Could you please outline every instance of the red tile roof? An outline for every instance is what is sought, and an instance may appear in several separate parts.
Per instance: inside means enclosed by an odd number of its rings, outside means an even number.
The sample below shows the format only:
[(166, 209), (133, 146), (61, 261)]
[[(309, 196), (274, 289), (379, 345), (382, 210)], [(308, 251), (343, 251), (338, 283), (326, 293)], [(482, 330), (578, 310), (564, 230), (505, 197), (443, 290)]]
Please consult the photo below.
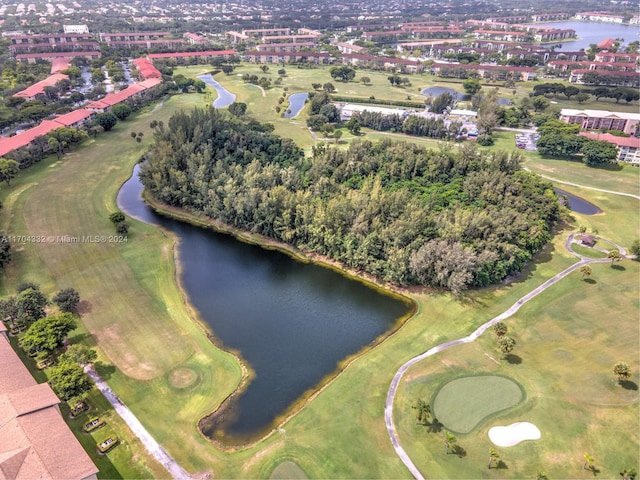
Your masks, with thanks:
[(609, 143), (614, 144), (619, 147), (628, 147), (640, 149), (640, 138), (634, 137), (621, 137), (613, 135), (609, 133), (587, 132), (580, 132), (578, 135), (597, 140), (604, 141)]
[(37, 126), (11, 137), (0, 138), (0, 157), (5, 155), (10, 152), (29, 145), (35, 138), (45, 135), (51, 131), (62, 127), (62, 125), (54, 121), (44, 120)]
[(94, 476), (99, 471), (64, 422), (57, 405), (59, 401), (47, 383), (37, 384), (6, 339), (0, 335), (0, 415), (0, 478), (23, 479), (82, 479)]
[(55, 58), (52, 60), (51, 73), (53, 74), (58, 73), (70, 67), (70, 62), (68, 58)]
[(170, 58), (190, 57), (203, 56), (224, 56), (237, 55), (237, 52), (233, 50), (222, 50), (218, 51), (213, 51), (191, 52), (185, 52), (163, 53), (149, 54), (146, 58), (153, 60), (153, 59)]
[(139, 84), (133, 84), (126, 88), (117, 92), (108, 94), (102, 99), (89, 103), (85, 108), (90, 109), (103, 109), (111, 107), (145, 90), (145, 88)]
[(151, 60), (143, 58), (138, 58), (133, 61), (135, 65), (144, 79), (153, 78), (161, 78), (162, 75), (160, 71), (155, 68)]
[(57, 117), (53, 121), (58, 123), (62, 126), (69, 127), (77, 123), (87, 119), (91, 117), (95, 113), (85, 109), (79, 109)]
[(44, 87), (49, 86), (54, 86), (58, 81), (70, 78), (66, 74), (56, 73), (37, 83), (13, 95), (14, 97), (29, 98), (33, 98), (37, 95), (44, 93)]

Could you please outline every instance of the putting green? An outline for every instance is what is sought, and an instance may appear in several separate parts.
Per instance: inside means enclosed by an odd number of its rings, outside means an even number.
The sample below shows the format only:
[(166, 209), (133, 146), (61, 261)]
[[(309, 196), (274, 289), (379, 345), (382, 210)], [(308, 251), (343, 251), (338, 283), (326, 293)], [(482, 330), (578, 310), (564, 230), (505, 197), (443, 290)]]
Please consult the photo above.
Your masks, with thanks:
[(525, 397), (523, 388), (513, 380), (507, 377), (491, 375), (482, 375), (459, 378), (451, 381), (443, 385), (436, 393), (432, 407), (434, 416), (448, 429), (456, 433), (469, 433), (484, 419), (496, 413), (514, 406), (521, 402)]

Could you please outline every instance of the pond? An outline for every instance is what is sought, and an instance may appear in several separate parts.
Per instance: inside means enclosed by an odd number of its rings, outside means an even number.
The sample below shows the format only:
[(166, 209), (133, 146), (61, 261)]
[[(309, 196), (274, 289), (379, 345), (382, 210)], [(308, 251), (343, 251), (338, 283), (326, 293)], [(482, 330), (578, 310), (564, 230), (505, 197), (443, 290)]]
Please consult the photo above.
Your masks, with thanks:
[[(421, 94), (435, 98), (440, 95), (447, 92), (455, 95), (458, 101), (471, 101), (471, 95), (463, 93), (451, 88), (447, 87), (436, 86), (434, 87), (428, 87), (422, 90), (421, 89)], [(511, 105), (512, 103), (510, 100), (502, 98), (498, 98), (497, 103), (501, 105)]]
[(297, 116), (300, 112), (304, 106), (309, 94), (306, 92), (302, 93), (296, 93), (289, 96), (289, 106), (287, 111), (284, 115), (285, 118), (293, 118)]
[(582, 214), (587, 215), (593, 215), (597, 214), (602, 213), (601, 209), (595, 205), (587, 201), (580, 197), (571, 194), (565, 191), (560, 189), (554, 188), (556, 194), (563, 197), (567, 197), (568, 201), (568, 208), (572, 211)]
[(471, 96), (460, 92), (454, 89), (447, 87), (436, 86), (432, 87), (428, 87), (422, 90), (421, 93), (426, 96), (435, 98), (444, 93), (449, 93), (455, 95), (458, 101), (465, 100), (470, 100)]
[(230, 92), (223, 87), (220, 83), (215, 80), (211, 74), (199, 75), (198, 78), (214, 88), (217, 92), (218, 96), (214, 101), (212, 105), (216, 108), (223, 108), (228, 106), (235, 101), (236, 95)]
[(321, 266), (299, 262), (280, 252), (241, 242), (229, 236), (157, 215), (141, 200), (142, 187), (136, 166), (133, 176), (123, 186), (118, 196), (118, 207), (132, 217), (169, 229), (179, 240), (178, 255), (182, 266), (181, 281), (189, 300), (217, 338), (226, 346), (234, 349), (255, 372), (255, 377), (244, 391), (216, 414), (204, 419), (200, 426), (205, 435), (228, 445), (239, 445), (256, 438), (274, 428), (278, 419), (304, 394), (317, 387), (327, 376), (337, 372), (339, 362), (378, 341), (412, 312), (409, 304)]

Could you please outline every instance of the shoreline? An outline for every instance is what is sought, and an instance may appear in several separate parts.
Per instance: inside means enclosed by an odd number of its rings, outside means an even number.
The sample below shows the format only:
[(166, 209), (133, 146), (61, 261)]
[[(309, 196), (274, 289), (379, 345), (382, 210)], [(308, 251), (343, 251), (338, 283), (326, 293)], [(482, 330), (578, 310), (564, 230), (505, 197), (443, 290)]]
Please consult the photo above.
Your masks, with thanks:
[[(245, 439), (229, 437), (230, 443), (205, 434), (202, 429), (203, 422), (223, 415), (232, 404), (234, 398), (243, 393), (248, 386), (255, 373), (238, 351), (225, 345), (202, 320), (199, 313), (190, 302), (180, 279), (182, 269), (177, 248), (179, 240), (173, 239), (174, 278), (189, 316), (200, 326), (207, 337), (216, 347), (234, 356), (242, 369), (243, 377), (236, 388), (220, 403), (216, 409), (200, 418), (197, 423), (197, 429), (201, 436), (225, 453), (230, 453), (253, 447), (271, 436), (282, 428), (284, 424), (304, 408), (339, 377), (355, 361), (400, 331), (405, 324), (419, 312), (419, 304), (409, 296), (409, 291), (381, 283), (371, 276), (348, 270), (338, 263), (317, 255), (310, 255), (299, 251), (293, 247), (257, 234), (253, 234), (205, 217), (201, 217), (179, 208), (170, 206), (156, 200), (144, 189), (142, 196), (144, 202), (157, 213), (198, 227), (211, 229), (217, 232), (233, 236), (236, 240), (256, 245), (268, 250), (277, 250), (302, 263), (313, 264), (328, 268), (352, 280), (357, 281), (381, 293), (402, 301), (410, 310), (404, 315), (396, 319), (392, 327), (356, 352), (340, 361), (336, 369), (324, 376), (317, 384), (303, 392), (283, 413), (275, 417), (272, 422), (253, 436), (249, 436)], [(164, 228), (160, 227), (161, 232), (169, 238)]]

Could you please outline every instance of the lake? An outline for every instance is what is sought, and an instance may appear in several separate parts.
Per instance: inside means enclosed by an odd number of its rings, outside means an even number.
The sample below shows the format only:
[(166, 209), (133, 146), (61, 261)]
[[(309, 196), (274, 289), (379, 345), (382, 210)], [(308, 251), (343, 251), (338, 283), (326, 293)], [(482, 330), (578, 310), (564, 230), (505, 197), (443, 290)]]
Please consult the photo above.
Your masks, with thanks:
[(614, 39), (619, 38), (623, 38), (625, 44), (638, 39), (640, 29), (635, 26), (615, 24), (611, 23), (580, 21), (571, 21), (540, 23), (536, 23), (537, 26), (546, 26), (561, 29), (572, 29), (576, 31), (578, 39), (571, 41), (559, 42), (562, 46), (560, 51), (578, 51), (582, 49), (587, 50), (590, 44), (599, 44), (604, 40), (610, 38)]
[(227, 404), (218, 414), (204, 419), (200, 426), (205, 435), (228, 445), (239, 445), (263, 435), (276, 426), (275, 422), (306, 392), (317, 387), (326, 376), (337, 372), (339, 362), (378, 341), (413, 310), (409, 304), (321, 266), (299, 262), (280, 252), (241, 242), (229, 236), (157, 215), (141, 199), (142, 186), (135, 167), (133, 177), (122, 186), (118, 196), (118, 207), (130, 216), (169, 229), (179, 240), (178, 255), (182, 266), (181, 282), (190, 301), (217, 339), (240, 354), (244, 362), (254, 370), (255, 376), (244, 392)]
[(285, 118), (293, 118), (297, 116), (300, 112), (304, 106), (309, 94), (305, 92), (306, 93), (296, 93), (289, 96), (289, 106), (287, 111), (284, 115)]

